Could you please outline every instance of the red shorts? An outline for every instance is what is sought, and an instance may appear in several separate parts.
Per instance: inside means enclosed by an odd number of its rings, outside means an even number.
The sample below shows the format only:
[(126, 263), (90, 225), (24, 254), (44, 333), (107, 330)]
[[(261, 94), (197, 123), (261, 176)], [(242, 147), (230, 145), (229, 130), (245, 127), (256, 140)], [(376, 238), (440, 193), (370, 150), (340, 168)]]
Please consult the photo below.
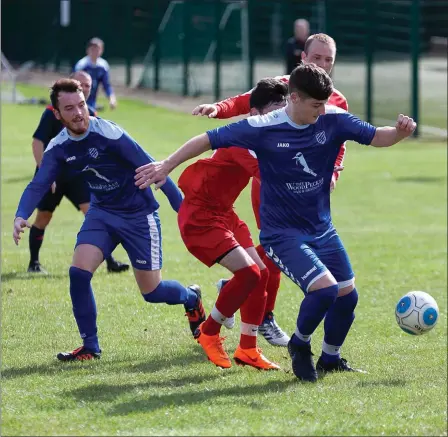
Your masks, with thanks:
[(189, 252), (203, 263), (209, 267), (213, 266), (222, 257), (236, 247), (240, 246), (245, 249), (254, 246), (248, 227), (237, 215), (233, 210), (224, 212), (220, 211), (213, 211), (207, 208), (190, 204), (184, 198), (178, 213), (178, 223), (182, 239)]
[(260, 218), (260, 206), (261, 202), (260, 198), (261, 184), (259, 180), (255, 178), (252, 178), (251, 193), (251, 198), (253, 210), (255, 217), (258, 229), (261, 229)]

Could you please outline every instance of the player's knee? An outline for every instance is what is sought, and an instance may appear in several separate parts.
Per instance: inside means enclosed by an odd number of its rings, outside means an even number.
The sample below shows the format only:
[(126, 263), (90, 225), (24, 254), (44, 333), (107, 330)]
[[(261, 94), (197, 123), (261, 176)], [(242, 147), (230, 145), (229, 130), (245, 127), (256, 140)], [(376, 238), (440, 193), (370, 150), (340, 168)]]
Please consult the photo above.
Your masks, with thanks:
[(347, 306), (351, 308), (352, 313), (355, 309), (357, 305), (358, 301), (358, 294), (356, 289), (353, 285), (353, 287), (352, 291), (345, 295), (344, 298), (347, 302)]
[(338, 297), (341, 297), (349, 294), (353, 292), (354, 289), (355, 291), (355, 285), (353, 281), (353, 284), (347, 285), (349, 286), (339, 288)]
[(336, 301), (338, 293), (338, 284), (334, 284), (327, 287), (323, 287), (319, 289), (313, 291), (311, 294), (318, 297), (320, 300), (326, 302), (326, 305), (329, 306), (333, 304)]
[(69, 269), (69, 274), (70, 282), (75, 284), (83, 282), (83, 283), (90, 282), (90, 281), (92, 277), (92, 273), (86, 270), (79, 268), (75, 266), (71, 266)]
[(38, 210), (34, 224), (35, 227), (42, 230), (46, 228), (50, 222), (52, 218), (53, 213), (49, 211), (40, 211)]
[(254, 264), (247, 267), (236, 272), (235, 273), (236, 275), (240, 274), (240, 275), (244, 276), (244, 280), (247, 285), (249, 289), (256, 287), (261, 280), (262, 276), (261, 277), (261, 272), (259, 268), (256, 264)]

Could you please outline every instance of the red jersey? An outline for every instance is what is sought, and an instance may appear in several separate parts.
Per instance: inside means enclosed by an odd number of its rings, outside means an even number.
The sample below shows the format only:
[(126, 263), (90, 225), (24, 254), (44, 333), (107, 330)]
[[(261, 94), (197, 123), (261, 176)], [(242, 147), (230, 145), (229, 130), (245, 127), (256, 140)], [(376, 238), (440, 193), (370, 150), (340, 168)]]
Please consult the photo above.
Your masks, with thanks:
[[(250, 99), (251, 91), (247, 92), (224, 100), (216, 104), (218, 109), (216, 118), (221, 119), (225, 119), (250, 113)], [(348, 104), (346, 99), (342, 93), (335, 89), (334, 90), (328, 101), (328, 104), (336, 106), (347, 111), (348, 111)], [(345, 144), (342, 144), (338, 155), (335, 162), (335, 166), (342, 166), (346, 150)], [(276, 76), (275, 79), (288, 83), (290, 75)], [(339, 176), (339, 172), (335, 172), (334, 174), (337, 180)]]
[(190, 203), (211, 208), (215, 210), (226, 211), (232, 208), (241, 191), (247, 186), (251, 177), (259, 178), (258, 160), (248, 150), (235, 147), (231, 147), (226, 149), (220, 149), (214, 152), (211, 157), (199, 160), (185, 169), (179, 178), (178, 185), (185, 195), (186, 200)]

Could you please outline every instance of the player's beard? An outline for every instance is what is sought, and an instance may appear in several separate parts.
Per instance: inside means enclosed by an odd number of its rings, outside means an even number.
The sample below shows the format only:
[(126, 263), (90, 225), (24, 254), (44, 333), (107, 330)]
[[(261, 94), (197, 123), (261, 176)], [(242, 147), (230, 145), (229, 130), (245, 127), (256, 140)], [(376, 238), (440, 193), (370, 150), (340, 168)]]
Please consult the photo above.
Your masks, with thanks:
[(62, 119), (63, 124), (66, 126), (70, 133), (72, 133), (75, 135), (80, 135), (84, 134), (87, 130), (89, 126), (89, 117), (88, 115), (84, 116), (78, 115), (70, 120), (70, 121), (63, 118)]

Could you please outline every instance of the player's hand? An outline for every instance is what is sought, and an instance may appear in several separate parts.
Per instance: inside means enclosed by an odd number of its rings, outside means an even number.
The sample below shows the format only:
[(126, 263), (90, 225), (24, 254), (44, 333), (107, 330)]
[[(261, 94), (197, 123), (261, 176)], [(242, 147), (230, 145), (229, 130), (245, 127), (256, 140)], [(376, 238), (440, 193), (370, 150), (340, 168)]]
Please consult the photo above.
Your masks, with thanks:
[(335, 165), (334, 168), (334, 172), (339, 172), (344, 170), (344, 166), (342, 165)]
[(30, 223), (26, 220), (20, 217), (16, 217), (14, 221), (13, 238), (16, 245), (18, 245), (19, 241), (21, 238), (20, 234), (24, 232), (24, 228), (26, 227), (31, 228), (31, 227)]
[(194, 108), (192, 112), (192, 115), (196, 115), (207, 116), (210, 118), (214, 118), (217, 116), (218, 110), (217, 106), (213, 104), (201, 104)]
[(395, 127), (399, 136), (403, 138), (409, 137), (415, 130), (417, 125), (415, 121), (410, 117), (400, 114), (398, 117)]
[(51, 190), (52, 194), (55, 194), (56, 190), (56, 182), (52, 182), (54, 183), (51, 185)]
[(330, 185), (330, 192), (331, 194), (334, 190), (336, 186), (337, 180), (335, 174), (333, 174), (332, 177)]
[(156, 190), (162, 186), (166, 181), (169, 172), (164, 164), (164, 160), (160, 162), (155, 162), (147, 164), (136, 169), (135, 181), (136, 179), (135, 185), (142, 189), (146, 188), (155, 183), (155, 188)]
[(109, 99), (109, 105), (111, 110), (114, 110), (117, 106), (117, 101), (115, 96), (113, 95), (111, 95)]

